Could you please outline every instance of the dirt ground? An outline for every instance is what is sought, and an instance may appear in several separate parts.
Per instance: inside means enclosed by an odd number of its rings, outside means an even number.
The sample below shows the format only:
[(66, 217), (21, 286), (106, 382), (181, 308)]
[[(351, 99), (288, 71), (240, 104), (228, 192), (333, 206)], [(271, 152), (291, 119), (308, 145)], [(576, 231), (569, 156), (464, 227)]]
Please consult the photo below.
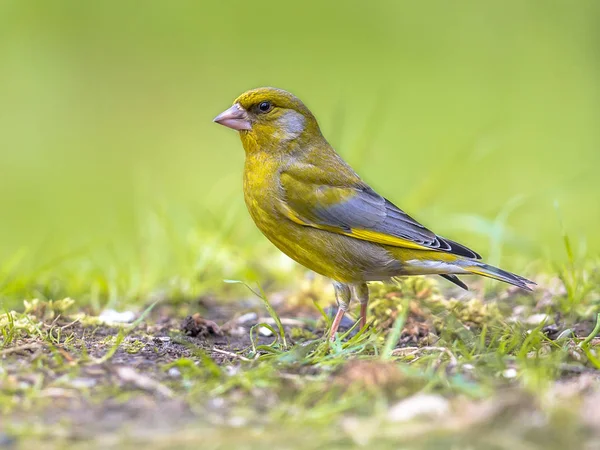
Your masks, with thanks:
[[(85, 316), (61, 316), (41, 318), (32, 331), (19, 337), (0, 352), (0, 448), (131, 448), (143, 445), (148, 448), (265, 448), (359, 448), (380, 438), (380, 448), (397, 448), (398, 442), (405, 442), (408, 448), (463, 448), (476, 442), (475, 448), (573, 448), (575, 441), (591, 450), (600, 448), (600, 415), (595, 405), (600, 399), (600, 371), (586, 364), (561, 364), (561, 379), (541, 398), (512, 380), (513, 372), (505, 368), (502, 377), (480, 387), (471, 363), (458, 363), (450, 350), (429, 345), (436, 327), (419, 307), (411, 307), (394, 353), (410, 362), (430, 358), (433, 370), (401, 371), (398, 366), (377, 358), (366, 348), (340, 349), (335, 363), (327, 354), (309, 364), (293, 353), (316, 346), (326, 327), (315, 307), (278, 309), (288, 340), (305, 342), (286, 353), (282, 352), (262, 364), (253, 350), (261, 347), (268, 352), (277, 335), (265, 328), (257, 329), (259, 322), (277, 326), (258, 301), (243, 301), (231, 305), (203, 298), (190, 309), (194, 313), (181, 315), (171, 306), (158, 306), (137, 326), (128, 330), (122, 324), (90, 323)], [(382, 416), (376, 404), (393, 403), (418, 396), (424, 405), (433, 402), (426, 420), (410, 426), (401, 419), (391, 419), (387, 425), (369, 417)], [(439, 394), (421, 397), (414, 394), (437, 382)], [(588, 321), (579, 323), (581, 337), (587, 335), (594, 323)], [(346, 330), (355, 323), (348, 317), (341, 328)], [(385, 407), (384, 415), (389, 418), (394, 408)], [(395, 320), (386, 320), (383, 326), (390, 328)], [(557, 334), (553, 327), (547, 327), (546, 334)], [(526, 439), (526, 446), (516, 441)]]
[[(68, 337), (66, 345), (53, 345), (38, 337), (27, 338), (0, 352), (2, 363), (0, 373), (7, 376), (2, 387), (10, 389), (10, 412), (0, 423), (0, 448), (21, 448), (20, 439), (38, 436), (48, 439), (45, 446), (93, 442), (101, 446), (123, 446), (125, 441), (152, 442), (158, 449), (161, 435), (172, 441), (174, 433), (185, 437), (187, 429), (192, 429), (195, 437), (202, 427), (226, 425), (225, 406), (218, 404), (191, 404), (186, 398), (180, 371), (176, 368), (165, 369), (169, 364), (182, 359), (197, 360), (200, 351), (225, 370), (236, 370), (235, 365), (247, 359), (239, 354), (251, 348), (250, 329), (257, 323), (272, 320), (252, 312), (258, 308), (252, 303), (240, 322), (240, 305), (224, 305), (214, 302), (202, 303), (199, 308), (203, 311), (180, 319), (172, 318), (172, 308), (155, 310), (149, 320), (132, 331), (111, 351), (122, 327), (103, 324), (84, 325), (80, 322), (58, 317), (52, 324), (53, 329)], [(258, 333), (256, 345), (269, 344), (274, 338)], [(214, 414), (205, 416), (207, 406)]]

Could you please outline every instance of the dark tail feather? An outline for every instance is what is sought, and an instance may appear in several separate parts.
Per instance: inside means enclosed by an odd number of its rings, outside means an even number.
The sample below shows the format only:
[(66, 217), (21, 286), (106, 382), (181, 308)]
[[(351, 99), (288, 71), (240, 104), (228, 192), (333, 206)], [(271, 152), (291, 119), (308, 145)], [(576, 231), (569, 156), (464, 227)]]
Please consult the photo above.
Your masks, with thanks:
[(465, 260), (461, 266), (464, 269), (471, 273), (484, 276), (490, 278), (511, 284), (528, 291), (534, 290), (528, 285), (537, 285), (534, 282), (520, 276), (486, 264), (473, 261), (469, 261)]
[(455, 284), (463, 289), (468, 291), (469, 290), (467, 285), (463, 282), (456, 276), (451, 274), (440, 274), (441, 277)]

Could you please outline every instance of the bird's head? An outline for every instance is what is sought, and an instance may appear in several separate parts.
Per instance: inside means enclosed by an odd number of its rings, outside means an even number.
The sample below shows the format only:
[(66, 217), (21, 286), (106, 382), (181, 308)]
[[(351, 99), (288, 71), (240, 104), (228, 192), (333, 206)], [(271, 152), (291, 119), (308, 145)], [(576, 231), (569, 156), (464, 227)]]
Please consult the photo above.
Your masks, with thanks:
[(246, 151), (251, 151), (257, 148), (265, 150), (275, 150), (282, 151), (290, 148), (296, 144), (301, 144), (312, 138), (321, 136), (316, 119), (304, 104), (296, 97), (290, 93), (283, 90), (271, 87), (264, 87), (248, 91), (238, 97), (231, 107), (216, 117), (215, 122), (233, 129), (239, 131)]

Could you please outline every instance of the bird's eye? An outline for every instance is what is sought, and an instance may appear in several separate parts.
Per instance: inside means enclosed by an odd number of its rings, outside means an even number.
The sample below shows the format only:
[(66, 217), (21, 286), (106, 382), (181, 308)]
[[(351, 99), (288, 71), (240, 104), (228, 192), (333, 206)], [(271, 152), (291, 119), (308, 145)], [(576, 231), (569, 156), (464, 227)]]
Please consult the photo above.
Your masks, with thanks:
[(267, 101), (259, 103), (258, 108), (261, 112), (269, 112), (272, 107), (271, 103)]

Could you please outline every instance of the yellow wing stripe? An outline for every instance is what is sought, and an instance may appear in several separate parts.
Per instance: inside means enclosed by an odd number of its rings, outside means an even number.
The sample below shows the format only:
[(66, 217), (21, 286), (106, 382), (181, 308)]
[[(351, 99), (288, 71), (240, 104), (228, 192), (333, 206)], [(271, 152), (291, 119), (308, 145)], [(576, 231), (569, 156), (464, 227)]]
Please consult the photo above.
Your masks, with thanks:
[(282, 210), (288, 218), (294, 222), (301, 225), (308, 226), (326, 231), (344, 235), (358, 239), (390, 246), (414, 249), (423, 250), (437, 250), (419, 244), (409, 240), (379, 232), (361, 229), (351, 229), (349, 233), (340, 228), (315, 224), (304, 220), (297, 215), (288, 205), (281, 203)]
[(321, 228), (301, 219), (289, 206), (284, 203), (280, 203), (280, 207), (282, 208), (284, 213), (289, 219), (298, 224), (306, 226), (311, 226), (317, 228)]
[(392, 246), (399, 247), (423, 250), (433, 250), (430, 248), (419, 244), (407, 239), (405, 239), (374, 231), (359, 229), (352, 229), (350, 233), (342, 233), (346, 235), (368, 241)]
[(359, 229), (353, 229), (349, 232), (346, 232), (341, 228), (315, 224), (313, 223), (307, 222), (299, 217), (294, 211), (285, 204), (281, 204), (285, 214), (289, 219), (298, 224), (306, 226), (310, 226), (319, 229), (371, 242), (398, 247), (422, 250), (436, 250), (424, 246), (409, 240), (374, 231)]

